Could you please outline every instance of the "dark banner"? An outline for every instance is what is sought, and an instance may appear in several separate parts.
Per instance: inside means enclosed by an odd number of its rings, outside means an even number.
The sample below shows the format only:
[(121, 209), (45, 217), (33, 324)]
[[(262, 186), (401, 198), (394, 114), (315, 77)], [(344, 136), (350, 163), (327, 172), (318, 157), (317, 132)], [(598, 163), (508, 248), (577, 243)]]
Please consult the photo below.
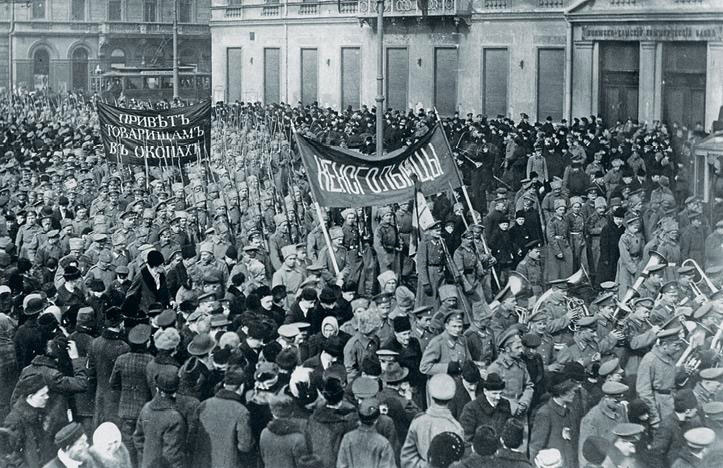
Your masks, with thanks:
[(387, 155), (381, 159), (373, 159), (363, 154), (335, 147), (331, 147), (297, 134), (300, 151), (316, 201), (322, 206), (333, 207), (347, 207), (370, 206), (405, 202), (415, 197), (413, 175), (418, 179), (422, 193), (428, 196), (462, 186), (455, 163), (441, 127), (437, 125), (412, 146)]
[(192, 106), (162, 110), (138, 110), (117, 107), (98, 102), (97, 107), (102, 137), (107, 160), (125, 164), (159, 166), (173, 166), (207, 159), (210, 150), (211, 134), (211, 105), (209, 100)]

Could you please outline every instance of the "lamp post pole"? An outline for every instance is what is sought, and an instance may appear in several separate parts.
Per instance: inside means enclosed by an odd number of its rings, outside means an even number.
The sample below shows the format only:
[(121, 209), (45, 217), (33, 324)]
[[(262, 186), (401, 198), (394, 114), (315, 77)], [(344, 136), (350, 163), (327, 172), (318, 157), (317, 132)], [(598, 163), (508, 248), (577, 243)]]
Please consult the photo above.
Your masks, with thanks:
[(385, 99), (384, 94), (384, 72), (383, 68), (384, 64), (383, 27), (384, 0), (377, 0), (377, 43), (378, 47), (377, 66), (377, 95), (375, 99), (376, 103), (376, 151), (377, 157), (383, 156), (383, 127), (384, 103)]
[(173, 23), (173, 97), (175, 101), (179, 96), (179, 81), (178, 58), (178, 0), (173, 0), (173, 16), (174, 14)]

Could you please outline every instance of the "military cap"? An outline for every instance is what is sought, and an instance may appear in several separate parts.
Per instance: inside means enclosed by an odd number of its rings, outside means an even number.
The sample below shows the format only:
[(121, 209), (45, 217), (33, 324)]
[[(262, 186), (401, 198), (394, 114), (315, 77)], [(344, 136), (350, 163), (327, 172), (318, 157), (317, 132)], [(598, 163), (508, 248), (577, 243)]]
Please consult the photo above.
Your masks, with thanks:
[(464, 321), (464, 315), (462, 311), (456, 309), (452, 309), (447, 311), (446, 311), (443, 318), (444, 323), (451, 322), (449, 321), (455, 320)]
[(616, 294), (610, 291), (607, 291), (602, 293), (592, 302), (592, 304), (597, 305), (603, 305), (610, 302), (613, 302)]
[(723, 228), (723, 219), (719, 220), (716, 224), (716, 228)]
[(350, 304), (352, 309), (352, 313), (360, 309), (366, 309), (369, 307), (370, 303), (369, 299), (363, 298), (357, 298), (353, 300), (352, 300)]
[(613, 430), (613, 434), (621, 438), (634, 438), (640, 436), (644, 432), (644, 428), (642, 425), (631, 423), (620, 423), (615, 426)]
[(662, 264), (657, 264), (648, 268), (647, 270), (649, 273), (653, 273), (664, 270), (666, 267), (666, 265)]
[(59, 231), (54, 229), (49, 231), (46, 234), (48, 238), (58, 238), (59, 236)]
[(627, 385), (617, 382), (609, 381), (602, 384), (602, 390), (604, 394), (609, 395), (622, 395), (626, 393), (629, 389)]
[(356, 210), (352, 208), (348, 208), (343, 210), (342, 210), (341, 214), (343, 218), (346, 218), (351, 215), (356, 215)]
[(684, 433), (684, 437), (688, 446), (695, 449), (701, 449), (710, 445), (714, 442), (716, 437), (715, 433), (712, 429), (705, 427), (698, 427), (689, 430)]
[(218, 284), (223, 282), (223, 277), (221, 272), (215, 269), (210, 269), (205, 272), (203, 279), (204, 283), (209, 284)]
[(364, 399), (374, 397), (380, 390), (378, 381), (375, 379), (367, 376), (363, 376), (354, 380), (352, 384), (352, 392), (356, 398), (360, 399)]
[(548, 285), (552, 287), (556, 287), (559, 289), (567, 289), (568, 285), (566, 277), (562, 279), (559, 279), (548, 281)]
[(608, 376), (613, 373), (620, 368), (619, 365), (619, 358), (613, 358), (606, 361), (601, 364), (598, 371), (598, 375), (602, 377)]
[(430, 379), (428, 384), (430, 397), (440, 400), (445, 400), (443, 401), (451, 400), (454, 396), (456, 389), (456, 385), (454, 380), (450, 375), (441, 373), (439, 374), (434, 374)]
[(382, 372), (381, 379), (386, 383), (392, 383), (390, 384), (398, 383), (404, 381), (408, 377), (409, 373), (409, 369), (400, 365), (400, 364), (396, 362), (391, 362), (387, 367), (383, 373)]
[(375, 353), (379, 358), (392, 359), (393, 359), (399, 356), (399, 353), (393, 350), (389, 349), (380, 349), (375, 352)]
[(712, 302), (707, 302), (697, 308), (693, 314), (693, 318), (697, 320), (701, 319), (707, 315), (710, 311), (714, 309), (714, 303)]
[(368, 399), (363, 399), (359, 405), (358, 410), (359, 417), (362, 421), (365, 420), (373, 419), (379, 416), (380, 412), (380, 406), (378, 401), (374, 398), (366, 398)]
[[(258, 247), (250, 244), (245, 246), (244, 245), (243, 250), (246, 252), (257, 251), (258, 249)], [(308, 268), (307, 269), (308, 271)]]
[(296, 326), (288, 324), (282, 324), (278, 329), (278, 334), (283, 337), (288, 338), (293, 338), (298, 335), (299, 335), (300, 331)]
[(657, 338), (660, 340), (677, 340), (682, 329), (679, 325), (678, 327), (668, 328), (660, 330), (657, 334)]
[(510, 327), (503, 333), (497, 338), (497, 344), (496, 342), (498, 348), (503, 348), (508, 341), (512, 340), (516, 337), (519, 337), (519, 330), (515, 327)]
[(525, 246), (526, 249), (530, 250), (538, 248), (541, 248), (542, 245), (540, 241), (538, 240), (533, 240), (529, 242), (525, 245)]
[(173, 325), (176, 321), (177, 317), (175, 311), (170, 309), (165, 309), (159, 315), (155, 317), (155, 321), (158, 326), (162, 328), (168, 327)]
[(554, 448), (540, 450), (537, 454), (534, 459), (534, 463), (536, 467), (543, 468), (556, 468), (562, 466), (562, 458), (561, 454), (559, 450)]
[(718, 420), (723, 419), (723, 402), (719, 401), (712, 401), (703, 404), (702, 407), (704, 413), (707, 418)]
[(553, 206), (555, 210), (556, 210), (561, 207), (566, 207), (567, 205), (567, 203), (565, 199), (559, 198), (561, 199), (555, 199), (553, 203)]
[(329, 229), (329, 235), (331, 239), (331, 240), (344, 238), (343, 237), (343, 232), (341, 228), (337, 227), (332, 227), (334, 228)]
[(96, 242), (101, 242), (107, 240), (108, 237), (107, 234), (103, 233), (97, 233), (97, 232), (91, 235), (92, 240)]
[(442, 223), (438, 220), (435, 220), (428, 228), (429, 230), (441, 228)]
[(693, 274), (697, 271), (696, 270), (692, 265), (686, 265), (678, 268), (678, 274), (680, 275), (684, 275)]
[(661, 293), (665, 293), (677, 291), (679, 287), (677, 281), (670, 281), (661, 287)]
[(634, 300), (633, 299), (632, 304), (636, 307), (644, 307), (650, 309), (654, 306), (654, 300), (651, 298), (638, 298)]
[(699, 374), (700, 378), (704, 380), (723, 381), (723, 368), (708, 368), (700, 371)]
[(457, 289), (455, 285), (443, 285), (438, 288), (438, 293), (440, 301), (443, 301), (450, 298), (458, 298)]
[(413, 310), (412, 313), (415, 316), (419, 318), (420, 317), (428, 315), (431, 315), (432, 309), (433, 311), (433, 306), (422, 306), (424, 307), (419, 307)]

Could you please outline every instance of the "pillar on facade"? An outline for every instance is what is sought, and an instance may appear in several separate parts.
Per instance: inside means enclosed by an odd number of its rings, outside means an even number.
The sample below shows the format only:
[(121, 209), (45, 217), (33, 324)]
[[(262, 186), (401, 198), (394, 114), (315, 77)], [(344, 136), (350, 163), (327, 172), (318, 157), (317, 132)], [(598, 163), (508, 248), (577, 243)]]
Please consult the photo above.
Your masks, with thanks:
[(662, 100), (662, 83), (660, 75), (662, 69), (659, 56), (658, 45), (655, 41), (642, 41), (640, 44), (640, 51), (639, 58), (640, 62), (639, 73), (639, 107), (638, 118), (640, 122), (658, 120), (661, 118)]
[(592, 114), (592, 100), (598, 97), (593, 95), (593, 80), (599, 79), (593, 76), (593, 70), (596, 69), (593, 62), (593, 41), (575, 41), (573, 45), (573, 58), (572, 109), (572, 116), (576, 117), (588, 115)]
[(721, 106), (723, 106), (723, 73), (720, 71), (723, 70), (723, 42), (709, 42), (707, 48), (706, 94), (705, 129), (710, 130), (714, 121), (717, 120)]

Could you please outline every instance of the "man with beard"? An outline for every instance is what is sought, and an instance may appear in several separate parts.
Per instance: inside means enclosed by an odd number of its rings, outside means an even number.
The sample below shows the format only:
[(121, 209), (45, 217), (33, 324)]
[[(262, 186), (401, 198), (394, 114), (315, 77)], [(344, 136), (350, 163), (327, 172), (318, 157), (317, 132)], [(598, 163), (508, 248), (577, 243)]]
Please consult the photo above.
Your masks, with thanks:
[(71, 422), (56, 433), (54, 439), (55, 445), (58, 449), (57, 456), (42, 467), (44, 468), (93, 468), (94, 464), (89, 454), (89, 447), (88, 440), (81, 425), (75, 422)]
[(121, 440), (121, 433), (116, 425), (110, 422), (106, 422), (97, 427), (93, 434), (93, 444), (89, 451), (91, 457), (96, 468), (132, 468), (132, 464), (128, 450)]
[(620, 255), (618, 245), (620, 239), (625, 229), (623, 225), (623, 220), (625, 213), (623, 207), (616, 207), (612, 214), (612, 217), (601, 231), (600, 236), (600, 256), (596, 271), (596, 281), (598, 285), (601, 283), (615, 280), (618, 260)]
[(619, 423), (613, 430), (614, 439), (612, 447), (608, 452), (607, 458), (604, 461), (602, 466), (607, 467), (617, 467), (624, 466), (630, 468), (642, 468), (645, 466), (640, 462), (640, 457), (637, 453), (637, 445), (644, 433), (644, 427), (638, 424), (630, 423)]

